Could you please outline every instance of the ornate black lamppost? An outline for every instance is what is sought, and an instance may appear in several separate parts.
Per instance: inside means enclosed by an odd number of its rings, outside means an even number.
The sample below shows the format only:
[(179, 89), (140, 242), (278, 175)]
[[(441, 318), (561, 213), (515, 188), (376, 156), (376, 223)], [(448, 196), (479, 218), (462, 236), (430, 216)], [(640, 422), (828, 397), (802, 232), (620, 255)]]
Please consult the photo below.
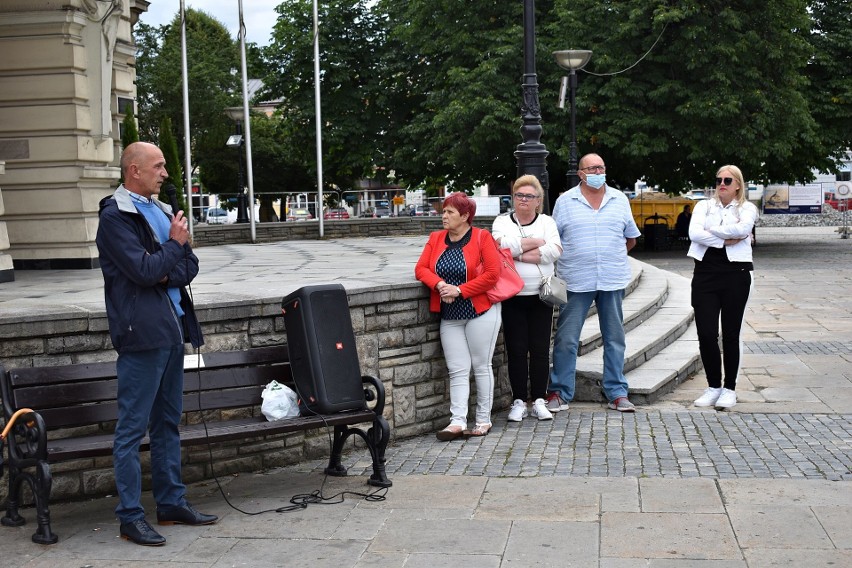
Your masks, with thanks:
[(549, 213), (549, 179), (546, 167), (546, 159), (548, 155), (545, 145), (540, 142), (542, 130), (537, 78), (535, 66), (535, 0), (524, 0), (523, 28), (524, 32), (524, 61), (522, 119), (521, 133), (523, 142), (518, 146), (514, 154), (516, 158), (518, 177), (528, 174), (535, 175), (539, 180), (544, 190), (542, 207), (545, 213)]
[(553, 52), (557, 63), (562, 68), (569, 71), (568, 77), (563, 78), (563, 86), (560, 98), (560, 108), (564, 108), (565, 81), (567, 78), (570, 103), (570, 131), (571, 137), (569, 159), (569, 169), (567, 175), (568, 189), (575, 187), (579, 182), (577, 171), (578, 163), (576, 131), (575, 97), (577, 85), (577, 77), (576, 72), (584, 67), (588, 62), (592, 54), (590, 50), (566, 50)]
[(242, 133), (242, 125), (243, 111), (242, 107), (230, 107), (225, 109), (225, 113), (236, 122), (236, 133), (228, 138), (225, 146), (237, 149), (238, 163), (237, 206), (237, 216), (236, 223), (248, 223), (247, 207), (242, 166), (242, 151), (244, 140)]

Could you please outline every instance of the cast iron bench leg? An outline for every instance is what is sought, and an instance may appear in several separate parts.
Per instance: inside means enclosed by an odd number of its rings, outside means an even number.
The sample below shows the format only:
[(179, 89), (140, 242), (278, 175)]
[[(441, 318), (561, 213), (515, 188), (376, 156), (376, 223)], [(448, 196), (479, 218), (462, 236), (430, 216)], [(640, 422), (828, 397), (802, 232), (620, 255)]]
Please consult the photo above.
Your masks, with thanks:
[(35, 465), (35, 475), (10, 467), (10, 481), (9, 494), (7, 498), (7, 513), (0, 521), (5, 526), (22, 526), (27, 522), (18, 512), (19, 501), (24, 481), (28, 484), (33, 494), (37, 518), (37, 531), (31, 536), (33, 543), (49, 545), (58, 542), (58, 535), (52, 532), (50, 525), (49, 498), (52, 485), (52, 478), (48, 462), (39, 460)]
[(373, 464), (373, 473), (368, 482), (370, 485), (380, 487), (392, 487), (392, 482), (387, 478), (385, 462), (386, 464), (385, 454), (386, 448), (389, 441), (390, 431), (389, 425), (386, 419), (381, 415), (377, 415), (373, 423), (373, 427), (369, 429), (366, 440), (371, 453)]
[(343, 446), (347, 438), (352, 432), (348, 426), (337, 425), (334, 429), (333, 443), (328, 466), (325, 470), (326, 475), (341, 477), (347, 475), (347, 471), (341, 462), (341, 457)]

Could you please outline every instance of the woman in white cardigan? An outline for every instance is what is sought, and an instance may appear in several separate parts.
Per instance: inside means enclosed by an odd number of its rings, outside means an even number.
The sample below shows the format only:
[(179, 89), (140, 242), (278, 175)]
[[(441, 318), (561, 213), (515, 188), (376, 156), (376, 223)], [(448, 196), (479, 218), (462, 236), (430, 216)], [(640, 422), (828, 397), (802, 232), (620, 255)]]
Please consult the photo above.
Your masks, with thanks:
[(516, 180), (512, 188), (514, 211), (496, 218), (492, 227), (492, 235), (502, 248), (510, 248), (516, 267), (525, 284), (519, 294), (503, 302), (503, 332), (508, 360), (508, 372), (514, 400), (508, 416), (508, 421), (520, 421), (531, 413), (540, 420), (552, 419), (552, 414), (546, 407), (547, 386), (549, 375), (549, 357), (553, 316), (553, 308), (538, 299), (541, 277), (553, 274), (556, 261), (562, 253), (560, 238), (555, 222), (550, 216), (542, 214), (543, 190), (536, 176), (526, 175)]
[[(758, 213), (757, 208), (747, 200), (747, 191), (742, 173), (737, 166), (725, 165), (718, 169), (716, 176), (716, 191), (714, 197), (697, 203), (689, 224), (689, 237), (692, 242), (687, 256), (696, 259), (692, 282), (691, 302), (694, 309), (700, 352), (709, 387), (693, 404), (700, 407), (732, 408), (738, 400), (735, 391), (742, 350), (741, 333), (746, 307), (753, 285), (752, 243), (751, 237)], [(722, 332), (722, 352), (718, 341), (720, 317)]]

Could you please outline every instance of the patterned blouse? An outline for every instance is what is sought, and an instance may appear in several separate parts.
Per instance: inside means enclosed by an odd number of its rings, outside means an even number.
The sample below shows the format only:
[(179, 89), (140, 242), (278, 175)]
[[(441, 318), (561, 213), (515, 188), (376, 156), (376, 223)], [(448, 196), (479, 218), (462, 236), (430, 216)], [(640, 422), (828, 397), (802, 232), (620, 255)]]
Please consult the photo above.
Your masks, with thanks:
[[(453, 242), (449, 239), (449, 233), (446, 238), (447, 249), (443, 252), (436, 264), (436, 273), (447, 283), (454, 286), (458, 286), (466, 282), (467, 269), (462, 248), (471, 241), (472, 230), (469, 230), (459, 241)], [(471, 300), (467, 298), (458, 297), (451, 303), (441, 302), (441, 319), (454, 320), (472, 319), (478, 316), (473, 307)]]

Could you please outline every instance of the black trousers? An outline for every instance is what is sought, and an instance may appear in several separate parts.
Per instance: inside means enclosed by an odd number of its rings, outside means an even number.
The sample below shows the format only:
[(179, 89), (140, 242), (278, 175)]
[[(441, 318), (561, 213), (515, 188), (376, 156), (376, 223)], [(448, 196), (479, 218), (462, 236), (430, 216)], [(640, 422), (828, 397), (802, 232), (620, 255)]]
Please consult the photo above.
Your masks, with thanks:
[(540, 398), (546, 398), (550, 364), (549, 356), (553, 323), (553, 308), (540, 301), (537, 295), (511, 297), (502, 303), (503, 334), (508, 360), (508, 372), (514, 399), (519, 399), (525, 401)]
[[(735, 390), (740, 364), (741, 349), (740, 338), (746, 307), (752, 287), (752, 272), (745, 270), (720, 272), (694, 272), (692, 281), (691, 304), (694, 309), (699, 345), (699, 349), (709, 386), (715, 388), (724, 387), (731, 390)], [(722, 351), (720, 352), (718, 335), (720, 320), (722, 332)], [(724, 356), (724, 385), (723, 376), (722, 353)]]

